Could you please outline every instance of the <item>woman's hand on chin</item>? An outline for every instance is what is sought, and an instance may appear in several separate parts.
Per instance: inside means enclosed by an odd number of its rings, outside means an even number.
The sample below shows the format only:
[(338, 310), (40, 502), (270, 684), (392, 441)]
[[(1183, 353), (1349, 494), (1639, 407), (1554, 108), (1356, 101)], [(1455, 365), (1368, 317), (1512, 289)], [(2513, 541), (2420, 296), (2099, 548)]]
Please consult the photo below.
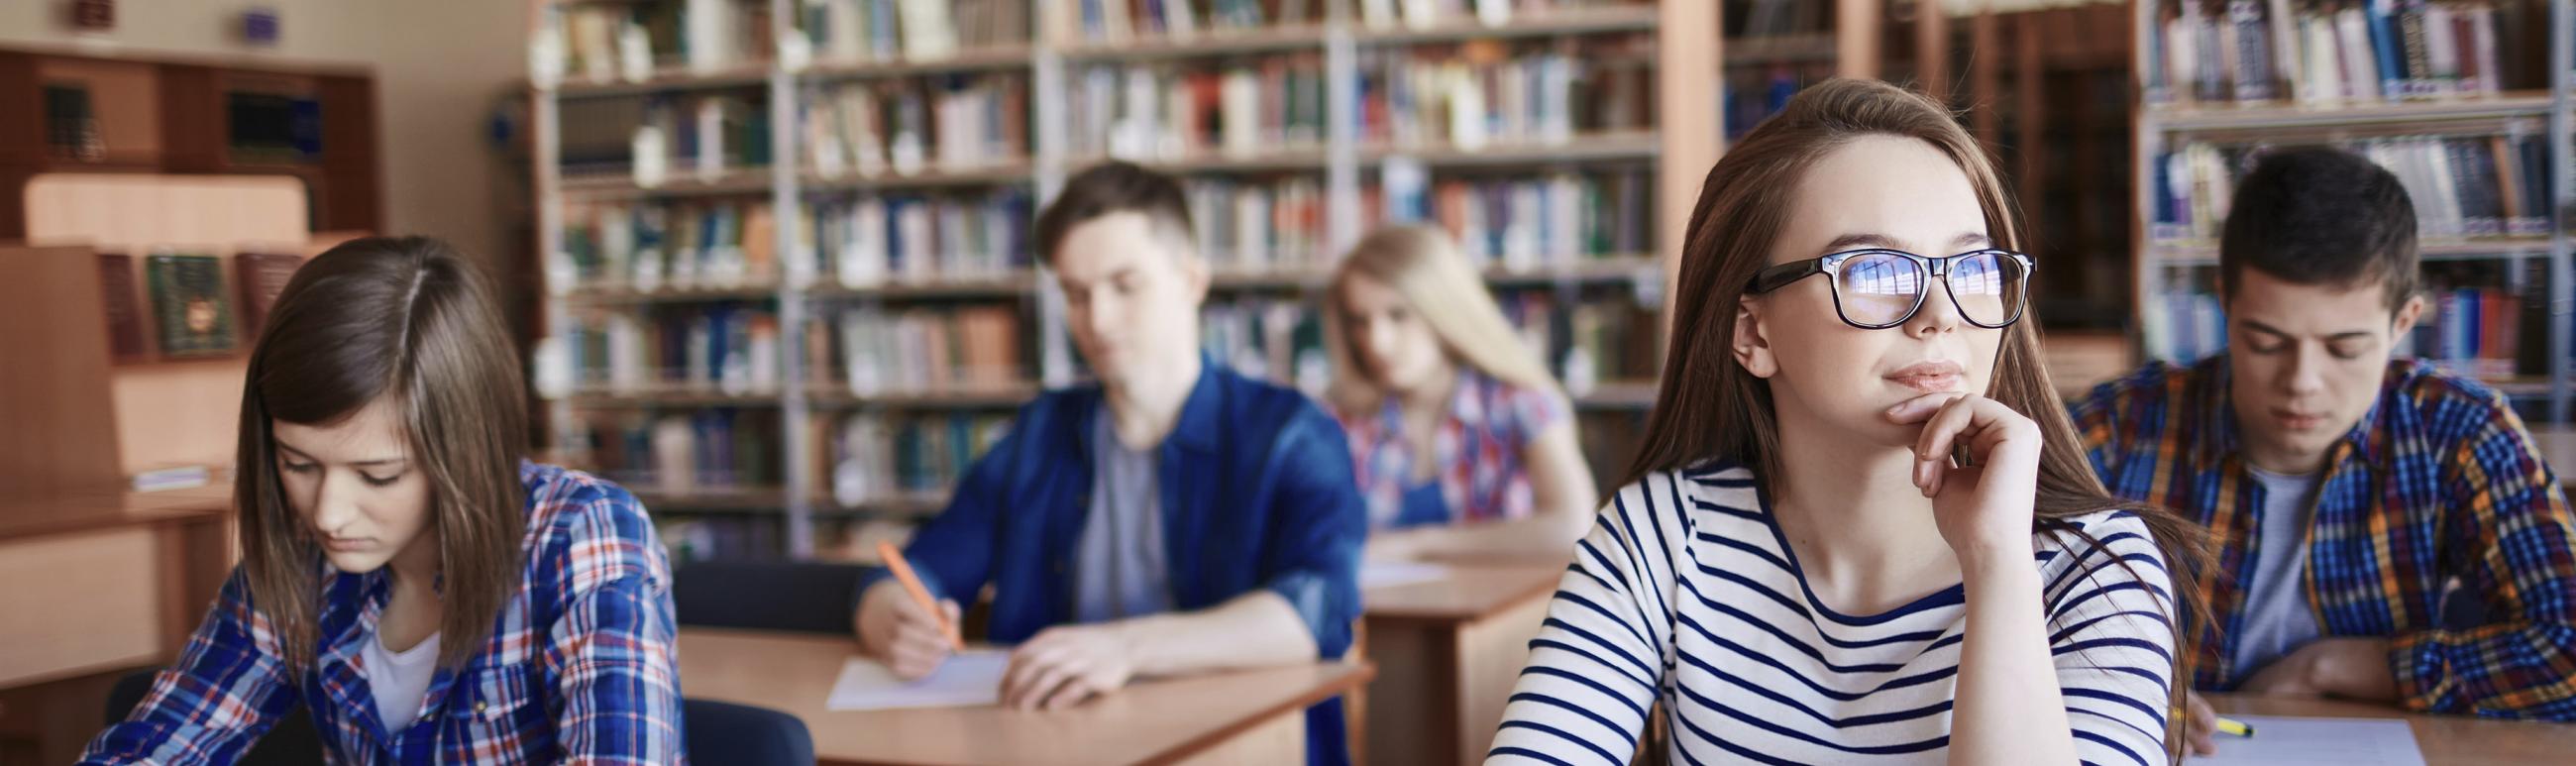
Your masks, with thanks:
[(1888, 409), (1887, 418), (1898, 424), (1922, 426), (1914, 451), (1913, 482), (1933, 501), (1937, 527), (1965, 569), (1981, 561), (2029, 561), (2034, 500), (2042, 436), (2035, 422), (1992, 399), (1972, 394), (1945, 392), (1919, 396)]

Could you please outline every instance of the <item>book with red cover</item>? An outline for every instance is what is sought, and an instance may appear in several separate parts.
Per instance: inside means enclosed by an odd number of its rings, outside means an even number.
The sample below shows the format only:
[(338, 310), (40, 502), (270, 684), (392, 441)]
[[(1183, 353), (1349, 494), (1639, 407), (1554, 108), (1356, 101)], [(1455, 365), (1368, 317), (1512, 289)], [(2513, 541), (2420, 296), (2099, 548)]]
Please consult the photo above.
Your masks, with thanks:
[(243, 252), (235, 256), (236, 277), (235, 283), (239, 290), (244, 336), (255, 341), (261, 333), (266, 319), (278, 296), (304, 259), (299, 255)]
[(107, 325), (111, 358), (117, 361), (139, 360), (147, 356), (145, 318), (137, 285), (133, 256), (121, 253), (99, 253), (98, 257), (103, 314)]

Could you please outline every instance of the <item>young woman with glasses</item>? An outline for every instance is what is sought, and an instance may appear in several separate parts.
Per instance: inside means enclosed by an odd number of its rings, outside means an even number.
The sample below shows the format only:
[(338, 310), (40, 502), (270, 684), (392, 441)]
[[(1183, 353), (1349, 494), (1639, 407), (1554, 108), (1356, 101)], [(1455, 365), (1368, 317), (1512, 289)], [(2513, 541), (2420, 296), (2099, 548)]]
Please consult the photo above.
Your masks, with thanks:
[(1687, 233), (1665, 375), (1640, 455), (1572, 559), (1493, 744), (1493, 762), (1624, 763), (1639, 750), (1651, 710), (1665, 725), (1673, 762), (1769, 762), (2138, 763), (2175, 760), (2170, 716), (2179, 668), (2176, 597), (2199, 559), (2193, 531), (2173, 515), (2109, 498), (2092, 472), (2038, 355), (2037, 329), (2023, 319), (2034, 259), (2021, 253), (2009, 202), (1983, 150), (1937, 102), (1876, 81), (1834, 80), (1810, 88), (1730, 151), (1708, 176)]

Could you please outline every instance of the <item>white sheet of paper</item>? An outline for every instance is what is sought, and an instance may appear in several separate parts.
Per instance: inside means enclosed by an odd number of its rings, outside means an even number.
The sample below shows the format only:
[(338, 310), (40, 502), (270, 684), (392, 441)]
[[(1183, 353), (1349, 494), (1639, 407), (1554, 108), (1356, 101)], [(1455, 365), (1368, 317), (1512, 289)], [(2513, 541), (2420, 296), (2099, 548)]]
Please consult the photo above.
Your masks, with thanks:
[(897, 678), (889, 668), (869, 658), (855, 657), (846, 660), (826, 705), (830, 711), (848, 711), (997, 705), (1002, 679), (1008, 665), (1009, 652), (996, 649), (969, 650), (951, 656), (931, 676), (908, 682)]
[(2252, 727), (2254, 737), (2217, 736), (2218, 756), (2187, 758), (2186, 763), (2195, 766), (2227, 766), (2262, 764), (2273, 766), (2424, 766), (2426, 762), (2406, 721), (2393, 719), (2250, 716), (2228, 716)]
[(1412, 562), (1363, 562), (1358, 576), (1362, 590), (1404, 585), (1437, 580), (1448, 576), (1450, 570), (1443, 565)]

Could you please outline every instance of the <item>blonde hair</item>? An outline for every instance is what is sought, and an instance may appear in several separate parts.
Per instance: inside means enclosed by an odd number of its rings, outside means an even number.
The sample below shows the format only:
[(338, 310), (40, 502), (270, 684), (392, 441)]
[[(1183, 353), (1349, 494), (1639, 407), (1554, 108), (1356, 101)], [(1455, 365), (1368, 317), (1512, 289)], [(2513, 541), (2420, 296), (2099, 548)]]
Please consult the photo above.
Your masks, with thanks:
[(1365, 415), (1382, 408), (1386, 393), (1351, 344), (1344, 328), (1345, 298), (1350, 281), (1362, 275), (1390, 287), (1405, 298), (1413, 312), (1429, 325), (1451, 359), (1511, 386), (1564, 394), (1538, 354), (1523, 344), (1480, 277), (1445, 232), (1426, 226), (1389, 226), (1374, 231), (1357, 243), (1343, 260), (1330, 283), (1324, 319), (1326, 345), (1333, 363), (1333, 377), (1327, 398), (1345, 414)]

